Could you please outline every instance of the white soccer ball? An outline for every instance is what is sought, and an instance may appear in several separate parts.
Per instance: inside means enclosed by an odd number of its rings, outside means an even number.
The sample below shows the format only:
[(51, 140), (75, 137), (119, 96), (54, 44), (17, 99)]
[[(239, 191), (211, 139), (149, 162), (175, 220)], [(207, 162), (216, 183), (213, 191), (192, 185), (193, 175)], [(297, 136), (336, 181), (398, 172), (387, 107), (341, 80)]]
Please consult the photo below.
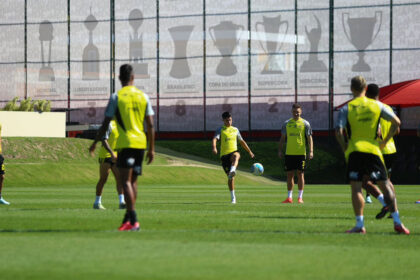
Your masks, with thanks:
[(259, 176), (263, 174), (264, 170), (264, 168), (262, 164), (260, 163), (254, 163), (251, 167), (251, 173), (254, 175)]

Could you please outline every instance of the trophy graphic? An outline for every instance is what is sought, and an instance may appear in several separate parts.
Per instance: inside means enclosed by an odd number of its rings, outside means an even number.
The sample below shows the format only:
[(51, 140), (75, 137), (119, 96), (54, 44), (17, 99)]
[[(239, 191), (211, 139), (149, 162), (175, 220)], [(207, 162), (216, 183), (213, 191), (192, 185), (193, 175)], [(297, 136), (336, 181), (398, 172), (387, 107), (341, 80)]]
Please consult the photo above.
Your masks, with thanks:
[[(368, 17), (350, 18), (348, 13), (343, 13), (342, 17), (342, 21), (344, 32), (346, 36), (350, 42), (358, 51), (358, 59), (357, 63), (352, 66), (352, 72), (366, 72), (371, 71), (371, 67), (364, 61), (365, 50), (375, 39), (379, 33), (382, 21), (382, 11), (376, 11), (374, 17)], [(350, 32), (347, 31), (347, 24), (349, 29)], [(373, 30), (376, 26), (376, 31)], [(379, 22), (379, 24), (375, 23)]]
[(92, 32), (96, 27), (98, 23), (96, 19), (92, 14), (91, 8), (90, 10), (90, 14), (84, 22), (85, 26), (89, 31), (89, 41), (88, 45), (84, 48), (83, 55), (83, 69), (82, 80), (99, 80), (99, 52), (97, 47), (93, 43)]
[[(39, 72), (39, 81), (55, 81), (55, 77), (54, 72), (51, 66), (50, 67), (51, 61), (51, 46), (53, 38), (53, 26), (50, 21), (44, 21), (39, 25), (39, 38), (41, 45), (41, 52), (42, 66)], [(44, 41), (49, 41), (48, 56), (48, 61), (47, 65), (45, 64), (44, 53)]]
[(187, 46), (188, 40), (193, 30), (194, 26), (190, 25), (184, 25), (180, 26), (173, 27), (168, 29), (172, 38), (174, 42), (175, 48), (174, 60), (170, 72), (170, 76), (177, 79), (183, 79), (191, 76), (190, 70), (186, 56)]
[(216, 69), (216, 73), (221, 76), (229, 76), (233, 75), (237, 73), (237, 67), (233, 62), (231, 58), (233, 52), (239, 42), (240, 37), (237, 34), (239, 30), (244, 31), (244, 26), (234, 24), (232, 21), (222, 21), (217, 25), (209, 28), (209, 33), (215, 45), (218, 49), (222, 56), (222, 58), (218, 65)]
[(303, 62), (300, 69), (300, 72), (325, 72), (328, 70), (326, 66), (323, 61), (319, 60), (318, 57), (317, 53), (322, 31), (320, 22), (317, 16), (315, 14), (314, 16), (317, 22), (317, 28), (314, 28), (309, 31), (305, 25), (305, 31), (307, 36), (310, 43), (310, 50), (309, 59)]
[(143, 14), (139, 9), (135, 9), (130, 12), (129, 17), (129, 23), (133, 30), (133, 35), (130, 34), (129, 55), (130, 61), (132, 64), (136, 79), (148, 78), (148, 63), (142, 63), (143, 59), (143, 43), (142, 38), (143, 34), (139, 36), (138, 31), (143, 22)]
[(274, 17), (269, 17), (263, 16), (263, 22), (256, 22), (255, 27), (257, 34), (260, 34), (259, 30), (260, 30), (259, 26), (263, 26), (265, 37), (266, 46), (265, 48), (260, 38), (259, 40), (260, 44), (266, 55), (269, 55), (266, 63), (261, 74), (282, 74), (281, 67), (277, 62), (275, 58), (275, 53), (279, 51), (282, 46), (281, 42), (278, 47), (278, 38), (281, 25), (285, 25), (285, 30), (282, 42), (283, 42), (288, 30), (288, 21), (281, 21), (281, 15)]

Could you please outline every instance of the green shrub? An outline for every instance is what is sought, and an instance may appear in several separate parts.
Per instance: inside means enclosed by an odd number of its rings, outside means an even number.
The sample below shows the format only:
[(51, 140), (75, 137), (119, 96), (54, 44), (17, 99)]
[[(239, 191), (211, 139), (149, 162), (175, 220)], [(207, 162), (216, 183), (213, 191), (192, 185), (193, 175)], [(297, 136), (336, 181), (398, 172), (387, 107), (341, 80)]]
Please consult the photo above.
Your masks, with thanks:
[(13, 98), (10, 102), (8, 102), (3, 109), (3, 111), (24, 111), (31, 112), (35, 111), (40, 112), (50, 112), (51, 110), (51, 101), (49, 100), (33, 100), (30, 97), (21, 101), (20, 101), (18, 97)]

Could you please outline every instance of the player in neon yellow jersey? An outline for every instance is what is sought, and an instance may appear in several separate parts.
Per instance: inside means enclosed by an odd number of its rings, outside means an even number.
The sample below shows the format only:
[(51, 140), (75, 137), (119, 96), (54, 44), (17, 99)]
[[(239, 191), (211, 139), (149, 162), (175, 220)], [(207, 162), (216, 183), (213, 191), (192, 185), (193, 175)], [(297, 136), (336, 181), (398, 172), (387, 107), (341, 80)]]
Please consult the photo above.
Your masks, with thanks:
[(98, 162), (99, 160), (100, 168), (99, 172), (100, 174), (100, 178), (96, 186), (96, 196), (95, 201), (92, 208), (96, 209), (105, 210), (105, 208), (102, 204), (101, 200), (102, 196), (102, 192), (110, 171), (113, 173), (116, 181), (116, 186), (119, 199), (119, 208), (124, 210), (126, 205), (124, 199), (123, 188), (119, 179), (119, 174), (118, 170), (116, 166), (117, 157), (117, 153), (115, 150), (116, 143), (118, 136), (117, 124), (114, 119), (110, 123), (106, 133), (102, 140), (102, 146), (100, 149)]
[(2, 126), (0, 123), (0, 204), (6, 205), (10, 205), (10, 203), (5, 200), (4, 199), (2, 196), (2, 189), (4, 184), (5, 172), (4, 158), (2, 154), (2, 143), (1, 132)]
[[(387, 109), (381, 102), (367, 98), (365, 94), (367, 86), (365, 78), (358, 76), (351, 79), (351, 88), (354, 98), (340, 110), (336, 127), (336, 137), (341, 147), (344, 152), (347, 163), (347, 173), (350, 183), (352, 191), (352, 200), (353, 208), (356, 218), (356, 223), (355, 227), (347, 231), (347, 233), (365, 233), (363, 210), (364, 210), (364, 201), (362, 191), (362, 182), (367, 175), (371, 180), (376, 180), (385, 198), (385, 202), (389, 206), (394, 222), (394, 231), (407, 235), (411, 232), (401, 223), (397, 206), (396, 197), (395, 193), (388, 178), (381, 150), (396, 133), (400, 125), (400, 120), (392, 111)], [(384, 119), (391, 122), (391, 127), (387, 136), (380, 142), (377, 141), (377, 131), (380, 118)], [(345, 129), (347, 132), (348, 142), (346, 138)]]
[(228, 176), (228, 187), (230, 191), (231, 195), (231, 203), (236, 205), (235, 186), (235, 181), (236, 169), (238, 165), (240, 157), (240, 154), (238, 150), (237, 143), (239, 140), (240, 145), (247, 151), (251, 158), (254, 158), (254, 155), (250, 149), (247, 144), (243, 139), (237, 127), (232, 126), (232, 115), (228, 112), (224, 112), (222, 115), (224, 126), (217, 130), (212, 141), (213, 154), (218, 154), (217, 145), (217, 141), (220, 140), (220, 155), (223, 169)]
[[(292, 105), (292, 117), (284, 123), (281, 129), (282, 133), (279, 144), (279, 150), (278, 152), (279, 158), (283, 158), (283, 146), (286, 141), (285, 165), (285, 169), (287, 173), (287, 180), (288, 198), (281, 203), (293, 203), (292, 196), (294, 184), (295, 171), (297, 173), (299, 194), (298, 197), (298, 203), (303, 203), (304, 179), (304, 172), (306, 159), (313, 159), (313, 148), (312, 131), (309, 122), (301, 118), (302, 110), (301, 106), (296, 103)], [(307, 145), (309, 149), (309, 153), (307, 158), (306, 156)]]
[[(381, 151), (384, 159), (384, 163), (387, 170), (388, 176), (391, 186), (394, 190), (394, 187), (391, 181), (391, 174), (393, 166), (394, 161), (396, 156), (396, 148), (395, 143), (392, 137)], [(389, 210), (389, 208), (386, 204), (382, 193), (378, 189), (372, 181), (368, 180), (366, 183), (366, 190), (372, 194), (376, 198), (380, 201), (383, 206), (381, 210), (376, 216), (377, 220), (383, 218)], [(383, 140), (388, 134), (391, 127), (391, 122), (387, 121), (382, 118), (380, 118), (378, 133), (378, 137)], [(366, 97), (375, 100), (379, 100), (379, 89), (378, 85), (374, 84), (370, 84), (367, 86)], [(388, 110), (392, 111), (392, 108), (385, 104), (384, 105)]]
[[(135, 205), (137, 196), (137, 177), (142, 174), (142, 162), (147, 148), (146, 160), (149, 165), (154, 159), (154, 130), (153, 117), (154, 113), (148, 96), (134, 86), (134, 72), (132, 66), (128, 64), (124, 64), (120, 68), (119, 78), (123, 87), (118, 92), (111, 95), (110, 99), (105, 112), (105, 118), (90, 149), (94, 151), (94, 144), (102, 139), (108, 127), (111, 120), (115, 117), (119, 134), (116, 145), (116, 149), (118, 152), (117, 167), (120, 175), (120, 180), (123, 186), (127, 211), (124, 216), (123, 221), (119, 229), (121, 231), (138, 231), (140, 227), (135, 209)], [(147, 135), (146, 133), (143, 124), (145, 120), (147, 128)]]

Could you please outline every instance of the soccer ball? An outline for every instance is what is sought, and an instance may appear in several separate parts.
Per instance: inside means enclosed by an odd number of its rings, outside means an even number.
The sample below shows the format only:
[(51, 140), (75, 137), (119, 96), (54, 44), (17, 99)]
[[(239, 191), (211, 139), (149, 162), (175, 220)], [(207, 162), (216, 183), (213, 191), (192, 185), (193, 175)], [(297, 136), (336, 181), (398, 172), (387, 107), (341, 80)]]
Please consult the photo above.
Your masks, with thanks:
[(251, 173), (254, 175), (259, 176), (263, 174), (264, 170), (263, 165), (260, 163), (254, 163), (251, 167)]

